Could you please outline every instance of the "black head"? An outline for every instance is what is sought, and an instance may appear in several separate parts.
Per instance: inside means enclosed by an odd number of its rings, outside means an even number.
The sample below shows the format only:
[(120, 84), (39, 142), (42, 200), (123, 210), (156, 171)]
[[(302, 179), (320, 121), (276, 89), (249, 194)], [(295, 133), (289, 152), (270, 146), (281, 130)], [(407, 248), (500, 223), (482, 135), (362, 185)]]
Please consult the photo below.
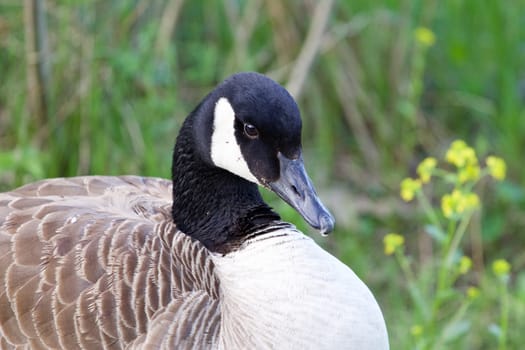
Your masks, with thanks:
[(320, 201), (304, 168), (301, 152), (301, 132), (302, 124), (299, 110), (292, 96), (279, 84), (265, 76), (257, 73), (240, 73), (232, 76), (220, 84), (206, 97), (192, 114), (193, 119), (192, 130), (196, 148), (201, 159), (210, 165), (221, 168), (245, 180), (261, 185), (273, 191), (298, 211), (310, 225), (324, 233), (328, 233), (333, 229), (334, 221), (332, 217)]

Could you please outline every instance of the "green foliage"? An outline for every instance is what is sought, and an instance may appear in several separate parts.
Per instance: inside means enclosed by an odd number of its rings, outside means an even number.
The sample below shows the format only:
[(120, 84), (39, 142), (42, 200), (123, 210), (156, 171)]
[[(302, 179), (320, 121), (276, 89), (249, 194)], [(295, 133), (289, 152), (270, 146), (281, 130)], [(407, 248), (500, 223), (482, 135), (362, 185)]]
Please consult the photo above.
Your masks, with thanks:
[[(525, 298), (524, 249), (525, 172), (521, 169), (525, 139), (525, 0), (481, 2), (476, 0), (334, 1), (327, 27), (310, 66), (298, 98), (304, 121), (303, 134), (306, 164), (328, 205), (335, 211), (339, 230), (330, 238), (319, 241), (349, 264), (370, 285), (385, 312), (393, 349), (411, 349), (415, 343), (434, 348), (437, 333), (453, 340), (446, 348), (458, 348), (490, 349), (499, 345), (487, 326), (497, 334), (506, 333), (507, 349), (525, 343)], [(255, 70), (268, 74), (287, 85), (300, 62), (313, 22), (318, 20), (317, 6), (324, 1), (186, 1), (175, 11), (178, 0), (46, 1), (47, 9), (50, 79), (45, 89), (48, 104), (43, 119), (38, 118), (29, 98), (28, 59), (24, 56), (25, 44), (24, 1), (7, 0), (0, 3), (0, 190), (5, 190), (39, 178), (91, 174), (135, 174), (169, 177), (172, 146), (180, 123), (204, 95), (225, 77), (239, 70)], [(507, 160), (507, 180), (493, 184), (482, 180), (477, 187), (482, 209), (469, 219), (468, 231), (453, 249), (471, 255), (475, 272), (441, 288), (451, 292), (431, 298), (436, 288), (434, 270), (451, 268), (441, 251), (440, 238), (447, 237), (447, 229), (428, 225), (423, 211), (398, 199), (398, 184), (407, 173), (414, 177), (419, 163), (430, 154), (439, 154), (457, 137), (466, 140), (484, 158), (494, 152)], [(385, 259), (379, 246), (386, 228), (399, 232), (415, 232), (403, 245), (409, 264), (419, 263), (413, 287), (407, 286), (394, 259)], [(424, 313), (411, 306), (437, 302), (463, 297), (469, 285), (480, 289), (480, 297), (455, 310), (445, 307), (430, 333)], [(486, 265), (500, 257), (506, 257), (512, 266), (504, 292)], [(286, 218), (308, 232), (308, 228), (298, 215), (269, 194), (268, 198)], [(508, 305), (508, 331), (503, 330), (496, 306), (505, 294)], [(440, 199), (431, 197), (426, 205), (433, 208)], [(445, 326), (459, 311), (463, 312), (451, 326)]]

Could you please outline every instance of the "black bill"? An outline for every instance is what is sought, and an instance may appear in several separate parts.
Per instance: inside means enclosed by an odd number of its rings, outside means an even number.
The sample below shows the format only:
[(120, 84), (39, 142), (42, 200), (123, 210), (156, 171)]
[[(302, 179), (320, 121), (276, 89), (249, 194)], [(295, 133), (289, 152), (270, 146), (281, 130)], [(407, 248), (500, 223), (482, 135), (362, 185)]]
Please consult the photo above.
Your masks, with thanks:
[(305, 170), (302, 157), (293, 160), (285, 157), (279, 151), (278, 156), (280, 164), (280, 178), (277, 180), (268, 184), (268, 187), (291, 206), (296, 209), (309, 225), (320, 231), (321, 234), (325, 235), (333, 231), (335, 222), (333, 217), (321, 202), (314, 188), (312, 183)]

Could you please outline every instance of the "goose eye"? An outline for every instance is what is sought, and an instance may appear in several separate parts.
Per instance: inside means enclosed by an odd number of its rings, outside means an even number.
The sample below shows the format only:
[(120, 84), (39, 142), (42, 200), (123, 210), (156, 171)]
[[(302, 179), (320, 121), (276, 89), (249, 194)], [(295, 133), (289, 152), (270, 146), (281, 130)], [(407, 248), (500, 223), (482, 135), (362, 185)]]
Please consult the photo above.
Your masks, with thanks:
[(246, 123), (245, 125), (244, 123), (244, 132), (249, 138), (254, 139), (258, 137), (259, 135), (259, 133), (256, 127), (251, 124)]

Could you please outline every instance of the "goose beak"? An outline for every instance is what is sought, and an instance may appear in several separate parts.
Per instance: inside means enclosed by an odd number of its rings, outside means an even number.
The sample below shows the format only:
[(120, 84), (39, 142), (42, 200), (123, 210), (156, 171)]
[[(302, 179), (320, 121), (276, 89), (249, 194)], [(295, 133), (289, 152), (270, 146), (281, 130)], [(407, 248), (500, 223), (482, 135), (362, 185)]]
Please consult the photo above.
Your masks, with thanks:
[(320, 200), (314, 188), (312, 183), (305, 170), (302, 157), (295, 159), (290, 159), (284, 156), (279, 151), (278, 156), (280, 167), (280, 176), (278, 180), (268, 183), (268, 187), (286, 202), (298, 211), (310, 226), (320, 231), (321, 235), (326, 235), (333, 230), (335, 222), (333, 217)]

